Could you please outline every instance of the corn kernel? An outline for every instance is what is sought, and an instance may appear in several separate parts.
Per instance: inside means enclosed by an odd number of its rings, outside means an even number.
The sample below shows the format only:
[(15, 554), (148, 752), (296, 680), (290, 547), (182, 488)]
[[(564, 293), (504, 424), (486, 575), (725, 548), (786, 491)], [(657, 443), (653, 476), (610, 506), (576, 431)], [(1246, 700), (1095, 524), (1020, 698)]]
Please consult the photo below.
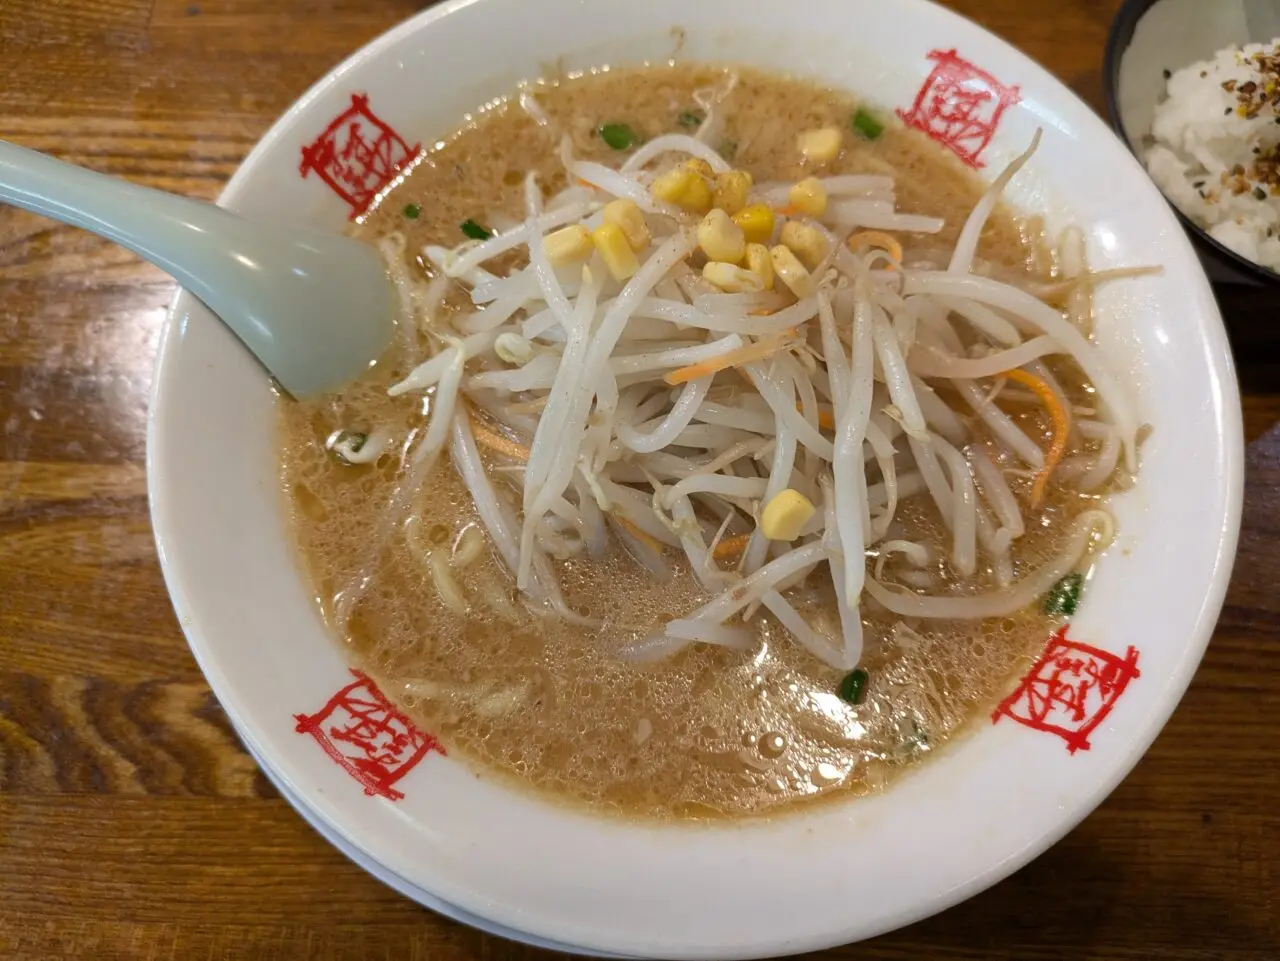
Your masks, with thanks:
[(699, 173), (686, 166), (679, 166), (657, 177), (651, 187), (651, 194), (657, 200), (676, 205), (687, 211), (703, 214), (711, 208), (711, 190), (706, 181)]
[(592, 251), (592, 242), (590, 230), (581, 224), (575, 224), (563, 228), (547, 235), (543, 240), (543, 249), (552, 265), (558, 266), (586, 259)]
[(763, 507), (760, 524), (762, 532), (768, 539), (789, 542), (795, 540), (816, 512), (815, 505), (801, 493), (788, 487), (776, 495)]
[(623, 198), (608, 203), (602, 210), (602, 222), (616, 224), (622, 231), (633, 250), (638, 251), (647, 247), (651, 241), (651, 235), (643, 214), (634, 200)]
[(766, 243), (771, 239), (775, 224), (774, 212), (765, 204), (757, 203), (745, 207), (733, 215), (734, 222), (741, 227), (748, 242), (762, 244)]
[(837, 127), (825, 127), (804, 132), (797, 137), (797, 147), (803, 158), (807, 161), (818, 164), (828, 163), (836, 158), (841, 148), (841, 133)]
[(760, 279), (763, 290), (772, 290), (774, 285), (774, 270), (768, 249), (760, 243), (751, 243), (746, 246), (745, 260), (746, 268)]
[(685, 168), (677, 167), (669, 170), (655, 178), (650, 189), (651, 194), (656, 200), (668, 203), (676, 203), (684, 196), (690, 181), (697, 175)]
[(825, 212), (828, 200), (827, 191), (821, 182), (815, 178), (809, 177), (793, 185), (789, 192), (789, 200), (792, 206), (798, 211), (812, 217), (817, 217)]
[(699, 245), (709, 260), (737, 263), (745, 257), (746, 243), (742, 229), (736, 225), (722, 209), (714, 208), (702, 219), (697, 229), (697, 237)]
[(712, 207), (712, 195), (711, 190), (706, 180), (699, 176), (695, 176), (694, 180), (690, 185), (685, 198), (681, 206), (693, 213), (704, 214)]
[(621, 228), (617, 224), (605, 223), (591, 232), (591, 239), (610, 273), (616, 281), (623, 282), (633, 276), (639, 268), (639, 263)]
[(761, 278), (755, 273), (730, 263), (712, 261), (703, 266), (703, 278), (722, 291), (728, 293), (755, 293), (763, 289)]
[(722, 209), (729, 215), (735, 215), (745, 207), (753, 180), (749, 172), (738, 170), (733, 170), (716, 176), (713, 183), (712, 201), (714, 206)]
[(795, 221), (788, 221), (783, 225), (779, 238), (781, 243), (790, 249), (809, 270), (815, 270), (828, 253), (828, 243), (826, 237), (814, 227)]
[(812, 294), (814, 290), (814, 282), (811, 274), (788, 247), (778, 244), (769, 250), (770, 257), (774, 273), (795, 296), (802, 299)]
[(697, 157), (688, 159), (683, 166), (697, 173), (706, 180), (711, 181), (715, 176), (715, 172), (711, 166), (706, 160)]

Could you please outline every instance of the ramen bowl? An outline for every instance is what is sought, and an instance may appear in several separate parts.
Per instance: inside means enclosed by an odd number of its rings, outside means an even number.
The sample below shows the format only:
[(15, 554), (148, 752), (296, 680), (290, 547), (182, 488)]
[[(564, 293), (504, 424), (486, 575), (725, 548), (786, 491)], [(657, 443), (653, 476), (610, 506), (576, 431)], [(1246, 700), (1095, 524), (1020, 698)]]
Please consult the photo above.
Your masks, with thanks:
[(154, 525), (167, 584), (195, 657), (247, 746), (286, 794), (324, 835), (376, 875), (432, 907), (508, 936), (589, 952), (672, 958), (761, 957), (816, 949), (869, 937), (943, 909), (1004, 877), (1048, 847), (1094, 808), (1133, 766), (1172, 712), (1197, 666), (1221, 605), (1235, 547), (1242, 490), (1242, 442), (1238, 395), (1223, 328), (1203, 272), (1174, 215), (1128, 151), (1083, 103), (1034, 63), (975, 25), (922, 0), (808, 0), (795, 4), (597, 2), (588, 16), (581, 0), (473, 0), (436, 6), (361, 50), (314, 87), (275, 125), (229, 184), (220, 202), (236, 211), (341, 230), (418, 150), (452, 131), (466, 112), (558, 64), (564, 69), (682, 59), (746, 64), (859, 92), (989, 175), (1023, 151), (1039, 127), (1044, 145), (1007, 195), (1015, 208), (1083, 228), (1092, 267), (1163, 266), (1163, 273), (1108, 285), (1099, 292), (1096, 339), (1132, 381), (1141, 416), (1150, 425), (1135, 486), (1109, 500), (1120, 533), (1094, 570), (1077, 613), (975, 729), (881, 793), (766, 819), (690, 824), (614, 820), (555, 804), (474, 768), (395, 709), (326, 632), (287, 529), (274, 422), (279, 399), (265, 373), (193, 297), (176, 298), (163, 337), (151, 411), (148, 466)]

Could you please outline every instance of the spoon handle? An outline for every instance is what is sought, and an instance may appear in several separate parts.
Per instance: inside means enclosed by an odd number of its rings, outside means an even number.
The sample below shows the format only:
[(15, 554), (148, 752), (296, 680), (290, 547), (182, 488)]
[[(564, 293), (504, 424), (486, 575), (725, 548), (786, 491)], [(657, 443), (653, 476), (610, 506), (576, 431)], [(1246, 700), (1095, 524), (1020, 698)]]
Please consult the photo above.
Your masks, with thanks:
[(125, 247), (172, 275), (180, 284), (204, 299), (204, 282), (188, 270), (190, 255), (198, 255), (207, 244), (206, 231), (218, 217), (219, 209), (208, 204), (140, 186), (61, 161), (5, 141), (0, 141), (0, 201), (88, 230)]
[(84, 229), (124, 246), (165, 271), (218, 315), (291, 393), (299, 396), (334, 388), (359, 375), (384, 352), (392, 336), (396, 314), (383, 260), (373, 248), (333, 233), (273, 220), (250, 221), (215, 205), (147, 188), (66, 163), (0, 140), (0, 200)]

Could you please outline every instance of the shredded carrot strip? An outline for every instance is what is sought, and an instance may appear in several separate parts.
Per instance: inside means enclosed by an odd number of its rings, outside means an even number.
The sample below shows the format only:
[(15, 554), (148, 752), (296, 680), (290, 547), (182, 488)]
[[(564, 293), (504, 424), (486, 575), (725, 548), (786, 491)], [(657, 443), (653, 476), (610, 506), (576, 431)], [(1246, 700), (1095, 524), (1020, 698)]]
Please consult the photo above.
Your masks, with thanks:
[[(819, 407), (818, 412), (818, 424), (820, 428), (834, 430), (836, 426), (834, 416), (832, 412)], [(796, 405), (798, 412), (804, 413), (804, 409), (802, 404), (798, 403)]]
[(751, 538), (751, 534), (743, 534), (722, 539), (716, 546), (713, 552), (714, 559), (718, 561), (732, 560), (738, 557), (747, 546)]
[(779, 215), (787, 217), (792, 216), (798, 212), (798, 208), (793, 204), (786, 204), (786, 205), (776, 208), (775, 212)]
[(850, 236), (847, 242), (848, 249), (855, 253), (868, 248), (876, 248), (887, 251), (894, 262), (893, 270), (900, 268), (903, 257), (903, 250), (900, 243), (888, 233), (876, 230), (865, 230), (854, 233)]
[(615, 513), (610, 515), (613, 520), (629, 534), (655, 551), (661, 553), (665, 546), (651, 535), (641, 529), (621, 515)]
[(664, 376), (665, 382), (672, 386), (678, 385), (728, 369), (765, 359), (794, 345), (792, 340), (796, 332), (793, 327), (779, 334), (764, 338), (757, 342), (708, 360), (671, 371)]
[(471, 426), (476, 442), (504, 456), (526, 464), (530, 455), (529, 448), (491, 430), (473, 416), (470, 416)]
[(1042, 468), (1036, 475), (1032, 490), (1032, 506), (1037, 505), (1043, 497), (1049, 479), (1064, 455), (1071, 424), (1070, 413), (1062, 404), (1053, 390), (1044, 380), (1022, 369), (1015, 368), (1004, 372), (1002, 376), (1028, 387), (1036, 394), (1049, 412), (1053, 422), (1054, 434)]

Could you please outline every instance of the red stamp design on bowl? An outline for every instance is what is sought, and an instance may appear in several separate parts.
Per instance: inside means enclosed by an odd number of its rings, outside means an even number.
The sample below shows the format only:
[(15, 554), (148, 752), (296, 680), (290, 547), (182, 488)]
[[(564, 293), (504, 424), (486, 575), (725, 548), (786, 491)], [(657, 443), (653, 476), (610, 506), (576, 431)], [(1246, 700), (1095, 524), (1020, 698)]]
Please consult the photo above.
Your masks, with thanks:
[(897, 110), (898, 115), (907, 125), (917, 128), (952, 151), (965, 163), (977, 169), (985, 165), (980, 156), (994, 135), (1004, 111), (1021, 100), (1019, 86), (1004, 86), (992, 75), (959, 56), (955, 49), (947, 51), (933, 50), (927, 56), (936, 63), (909, 111)]
[(367, 795), (379, 795), (394, 801), (405, 796), (392, 786), (407, 774), (432, 750), (445, 754), (445, 749), (432, 735), (422, 732), (402, 713), (390, 704), (371, 679), (360, 671), (352, 670), (355, 681), (338, 691), (317, 714), (295, 714), (297, 732), (312, 735), (327, 754), (363, 786)]
[(313, 143), (302, 148), (301, 174), (304, 179), (314, 170), (352, 209), (352, 218), (362, 214), (374, 199), (421, 150), (420, 144), (410, 147), (400, 135), (371, 111), (367, 94), (352, 94), (350, 107), (334, 119)]
[(1040, 658), (1012, 693), (997, 708), (992, 716), (993, 724), (1005, 715), (1026, 726), (1058, 735), (1066, 741), (1069, 753), (1090, 749), (1089, 735), (1105, 719), (1131, 680), (1140, 676), (1137, 666), (1139, 652), (1131, 645), (1123, 658), (1108, 652), (1067, 638), (1065, 625), (1052, 638)]

